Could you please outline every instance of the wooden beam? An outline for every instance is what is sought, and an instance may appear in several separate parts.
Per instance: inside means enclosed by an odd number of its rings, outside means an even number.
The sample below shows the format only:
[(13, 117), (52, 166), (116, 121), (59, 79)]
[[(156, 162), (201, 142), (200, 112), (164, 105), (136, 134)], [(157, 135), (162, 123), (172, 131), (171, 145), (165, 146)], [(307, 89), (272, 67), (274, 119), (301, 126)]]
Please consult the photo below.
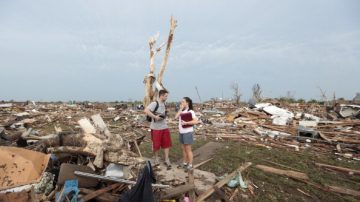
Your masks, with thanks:
[(281, 175), (283, 175), (291, 178), (305, 180), (309, 180), (309, 177), (304, 173), (288, 170), (284, 170), (271, 167), (263, 165), (256, 165), (255, 167), (265, 172)]
[[(214, 185), (215, 186), (218, 188), (220, 188), (227, 183), (239, 172), (241, 172), (245, 170), (250, 166), (253, 164), (250, 162), (248, 162), (241, 166), (230, 174), (228, 175), (223, 179)], [(199, 202), (203, 201), (213, 193), (216, 190), (212, 187), (198, 197), (196, 201)]]
[(214, 158), (209, 158), (211, 159), (208, 159), (202, 162), (195, 165), (194, 166), (193, 168), (195, 169), (208, 162), (212, 160)]
[[(108, 177), (94, 174), (82, 172), (80, 171), (75, 171), (74, 174), (80, 176), (86, 177), (93, 178), (106, 181), (109, 181), (123, 183), (133, 185), (137, 184), (136, 183), (136, 181), (127, 180), (118, 178)], [(157, 184), (152, 184), (152, 187), (161, 188), (170, 188), (170, 186), (169, 185)]]
[(165, 191), (165, 195), (160, 198), (165, 199), (167, 199), (174, 198), (184, 193), (190, 192), (191, 191), (195, 189), (195, 185), (193, 184), (184, 184), (186, 185), (182, 185)]
[(136, 149), (140, 157), (143, 157), (140, 150), (136, 139), (135, 141), (133, 141)]
[(359, 198), (360, 196), (360, 192), (358, 191), (345, 188), (341, 187), (326, 185), (326, 188), (330, 189), (328, 190), (330, 191), (342, 194), (349, 195)]
[(360, 170), (357, 170), (341, 167), (325, 164), (317, 163), (315, 163), (316, 166), (330, 169), (343, 172), (356, 174), (360, 174)]
[[(194, 169), (190, 169), (188, 172), (188, 183), (195, 186), (194, 181)], [(189, 193), (190, 202), (191, 201), (196, 201), (196, 195), (194, 190), (191, 190)]]

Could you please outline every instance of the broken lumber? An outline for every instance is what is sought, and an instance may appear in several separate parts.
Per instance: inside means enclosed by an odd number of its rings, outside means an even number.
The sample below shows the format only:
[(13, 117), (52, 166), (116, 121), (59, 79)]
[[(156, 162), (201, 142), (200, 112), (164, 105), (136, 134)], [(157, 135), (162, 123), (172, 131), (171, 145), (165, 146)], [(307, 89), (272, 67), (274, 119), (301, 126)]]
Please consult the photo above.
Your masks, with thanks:
[[(103, 202), (108, 201), (116, 201), (120, 198), (118, 197), (117, 197), (109, 193), (102, 193), (102, 194), (95, 197), (96, 200), (99, 201)], [(93, 193), (95, 191), (90, 189), (84, 188), (80, 188), (80, 192), (87, 194)], [(115, 190), (114, 188), (113, 190)]]
[(263, 165), (256, 165), (255, 167), (265, 172), (281, 175), (283, 175), (291, 178), (303, 180), (309, 180), (309, 177), (304, 173), (288, 170), (284, 170), (271, 167)]
[(248, 162), (246, 163), (228, 175), (223, 179), (214, 185), (215, 186), (209, 189), (198, 197), (196, 201), (199, 202), (203, 201), (208, 197), (215, 191), (214, 187), (221, 188), (223, 186), (233, 178), (239, 172), (241, 172), (245, 170), (250, 166), (253, 164), (250, 162)]
[(161, 197), (163, 198), (161, 199), (167, 199), (174, 198), (181, 195), (182, 194), (186, 193), (195, 189), (195, 185), (193, 184), (184, 184), (186, 185), (182, 185), (165, 191), (165, 195)]
[(110, 137), (111, 135), (111, 134), (102, 118), (99, 113), (95, 115), (91, 116), (92, 121), (93, 120), (95, 127), (99, 128), (100, 132), (105, 134), (106, 137)]
[[(74, 174), (79, 176), (93, 178), (101, 180), (116, 182), (128, 184), (133, 185), (137, 184), (136, 183), (136, 181), (127, 180), (118, 178), (108, 177), (94, 174), (82, 172), (80, 171), (75, 171)], [(169, 185), (157, 184), (152, 184), (152, 187), (161, 188), (167, 188), (171, 187)]]
[[(194, 179), (195, 179), (194, 176), (194, 169), (190, 169), (188, 172), (188, 183), (195, 186)], [(189, 193), (190, 202), (191, 201), (195, 201), (196, 199), (196, 195), (194, 190), (191, 190)]]
[(79, 124), (81, 128), (85, 133), (94, 134), (96, 133), (96, 129), (95, 128), (91, 123), (89, 119), (85, 118), (84, 118), (80, 120), (79, 119), (78, 124)]
[(316, 166), (330, 169), (343, 172), (356, 174), (360, 174), (360, 170), (356, 170), (347, 168), (341, 167), (325, 164), (319, 163), (315, 163)]
[(208, 159), (202, 162), (195, 165), (194, 165), (193, 169), (195, 169), (208, 162), (212, 160), (214, 158), (209, 158), (211, 159)]
[(329, 190), (329, 191), (338, 193), (342, 194), (349, 195), (359, 198), (360, 196), (360, 192), (358, 191), (345, 188), (341, 187), (326, 185), (326, 188), (330, 189)]
[(110, 185), (106, 187), (95, 191), (86, 195), (82, 198), (84, 202), (88, 201), (100, 195), (116, 188), (120, 186), (122, 184), (118, 183), (116, 183), (111, 185)]

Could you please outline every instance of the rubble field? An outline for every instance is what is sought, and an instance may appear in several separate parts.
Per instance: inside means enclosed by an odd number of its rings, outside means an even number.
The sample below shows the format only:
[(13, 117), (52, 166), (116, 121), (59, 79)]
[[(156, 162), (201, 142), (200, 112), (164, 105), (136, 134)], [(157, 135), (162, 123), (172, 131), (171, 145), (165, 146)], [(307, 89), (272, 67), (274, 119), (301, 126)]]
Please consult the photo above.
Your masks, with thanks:
[[(194, 169), (187, 172), (177, 167), (182, 155), (177, 136), (178, 120), (174, 119), (176, 103), (168, 103), (167, 108), (169, 112), (167, 119), (172, 136), (173, 145), (170, 152), (172, 168), (168, 170), (162, 163), (158, 166), (150, 166), (153, 162), (149, 132), (149, 124), (146, 120), (141, 106), (131, 103), (60, 103), (10, 102), (0, 103), (0, 194), (0, 201), (127, 201), (135, 191), (159, 201), (164, 200), (181, 200), (188, 198), (193, 201), (359, 201), (360, 195), (360, 106), (353, 103), (289, 103), (276, 100), (267, 100), (251, 106), (245, 105), (236, 106), (226, 102), (208, 102), (195, 105), (195, 110), (202, 123), (195, 126), (194, 159)], [(151, 172), (157, 181), (147, 181), (146, 176)], [(141, 186), (153, 188), (141, 190)]]

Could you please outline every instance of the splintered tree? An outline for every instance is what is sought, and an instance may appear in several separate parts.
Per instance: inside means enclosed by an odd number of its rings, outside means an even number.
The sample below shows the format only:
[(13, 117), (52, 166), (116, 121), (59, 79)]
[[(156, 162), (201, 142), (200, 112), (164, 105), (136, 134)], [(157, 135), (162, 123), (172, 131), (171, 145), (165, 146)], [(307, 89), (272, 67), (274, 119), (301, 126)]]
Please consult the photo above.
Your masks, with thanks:
[(254, 84), (253, 88), (252, 86), (253, 98), (254, 98), (256, 102), (258, 102), (262, 100), (261, 95), (262, 91), (260, 85), (258, 84)]
[(240, 93), (240, 89), (238, 84), (239, 83), (235, 82), (231, 84), (231, 89), (233, 92), (233, 98), (237, 106), (238, 104), (239, 106), (241, 96), (242, 94)]
[[(171, 45), (172, 42), (175, 29), (177, 26), (177, 21), (171, 17), (170, 22), (170, 30), (167, 42), (162, 43), (157, 49), (156, 47), (156, 43), (157, 39), (160, 35), (158, 34), (152, 37), (151, 36), (149, 40), (150, 54), (150, 73), (144, 78), (145, 89), (144, 106), (147, 106), (151, 101), (156, 100), (159, 89), (160, 90), (165, 88), (162, 83), (163, 77), (164, 72), (166, 67)], [(157, 78), (155, 78), (155, 73), (154, 75), (155, 67), (155, 56), (160, 52), (162, 48), (166, 43), (166, 50), (161, 64), (159, 73)], [(153, 86), (153, 85), (155, 84), (155, 90)]]

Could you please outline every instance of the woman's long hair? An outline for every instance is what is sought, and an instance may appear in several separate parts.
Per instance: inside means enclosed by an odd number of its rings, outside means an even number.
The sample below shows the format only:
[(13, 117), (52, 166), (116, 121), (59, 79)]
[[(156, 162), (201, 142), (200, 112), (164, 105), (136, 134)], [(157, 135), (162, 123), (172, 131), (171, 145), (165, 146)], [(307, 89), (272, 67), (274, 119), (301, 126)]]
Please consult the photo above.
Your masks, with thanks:
[(193, 104), (192, 100), (188, 97), (184, 97), (183, 99), (188, 103), (189, 109), (189, 110), (193, 110)]

